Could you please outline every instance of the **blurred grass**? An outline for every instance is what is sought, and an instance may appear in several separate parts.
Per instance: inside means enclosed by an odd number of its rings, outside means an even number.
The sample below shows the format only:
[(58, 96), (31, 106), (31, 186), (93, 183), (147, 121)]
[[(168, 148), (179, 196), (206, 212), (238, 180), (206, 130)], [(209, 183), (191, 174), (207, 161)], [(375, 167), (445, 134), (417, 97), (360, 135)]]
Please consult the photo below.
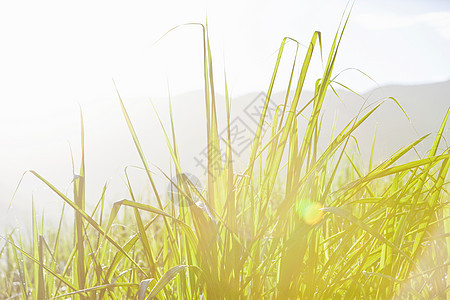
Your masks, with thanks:
[[(208, 156), (206, 191), (201, 191), (183, 174), (171, 111), (171, 128), (167, 131), (161, 123), (176, 175), (176, 181), (167, 174), (163, 174), (177, 190), (179, 206), (173, 201), (163, 201), (163, 192), (157, 190), (145, 155), (119, 92), (118, 97), (125, 119), (150, 184), (157, 207), (140, 202), (127, 175), (129, 198), (116, 202), (110, 212), (105, 211), (105, 189), (93, 211), (88, 212), (85, 207), (84, 129), (81, 115), (82, 158), (79, 173), (73, 177), (74, 198), (70, 199), (35, 171), (29, 172), (54, 191), (75, 212), (73, 232), (62, 232), (61, 222), (57, 229), (43, 228), (43, 220), (37, 221), (33, 203), (32, 243), (24, 242), (18, 230), (6, 235), (0, 251), (0, 298), (42, 299), (55, 298), (94, 299), (145, 299), (160, 298), (175, 299), (260, 298), (353, 299), (366, 297), (371, 299), (402, 298), (420, 299), (443, 298), (448, 297), (449, 216), (447, 183), (446, 178), (450, 164), (450, 149), (438, 150), (450, 110), (446, 114), (427, 157), (401, 164), (395, 163), (426, 137), (404, 147), (376, 167), (370, 158), (369, 171), (360, 168), (348, 146), (354, 132), (379, 106), (354, 119), (332, 139), (324, 152), (318, 148), (318, 139), (322, 130), (320, 119), (326, 92), (333, 87), (332, 73), (338, 50), (348, 19), (347, 15), (335, 36), (321, 78), (316, 83), (314, 97), (304, 104), (299, 101), (313, 53), (318, 51), (323, 58), (321, 32), (314, 32), (304, 58), (298, 80), (294, 82), (295, 58), (287, 88), (285, 105), (279, 106), (269, 127), (265, 127), (268, 106), (286, 43), (296, 41), (286, 37), (281, 43), (263, 109), (245, 170), (239, 174), (234, 167), (230, 125), (227, 131), (226, 149), (222, 149), (218, 131), (212, 59), (207, 27), (200, 24), (203, 35), (205, 97)], [(311, 110), (305, 133), (298, 130), (299, 114)], [(231, 103), (225, 81), (227, 120), (229, 126)], [(295, 95), (289, 100), (290, 88), (295, 88)], [(218, 158), (223, 150), (226, 154), (224, 160)]]

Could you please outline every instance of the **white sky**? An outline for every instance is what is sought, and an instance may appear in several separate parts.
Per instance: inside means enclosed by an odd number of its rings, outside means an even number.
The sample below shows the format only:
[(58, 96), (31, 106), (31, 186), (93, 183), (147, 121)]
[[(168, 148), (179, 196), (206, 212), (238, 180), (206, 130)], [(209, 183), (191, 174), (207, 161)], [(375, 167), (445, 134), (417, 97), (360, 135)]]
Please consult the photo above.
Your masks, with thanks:
[[(329, 46), (347, 1), (260, 1), (58, 1), (1, 1), (0, 8), (0, 95), (3, 108), (14, 109), (14, 113), (2, 114), (2, 117), (15, 118), (17, 108), (33, 107), (30, 111), (34, 114), (49, 104), (64, 102), (90, 102), (114, 95), (111, 78), (115, 79), (122, 93), (131, 96), (154, 96), (167, 95), (167, 85), (174, 94), (203, 88), (201, 68), (201, 36), (199, 28), (188, 27), (177, 30), (155, 45), (155, 41), (171, 27), (187, 22), (204, 22), (207, 12), (219, 92), (225, 63), (231, 91), (234, 95), (263, 90), (267, 88), (279, 44), (284, 36), (290, 36), (307, 45), (314, 30), (322, 30), (325, 46)], [(336, 71), (349, 67), (359, 68), (380, 83), (416, 83), (446, 80), (450, 78), (450, 2), (433, 0), (361, 1), (356, 3), (343, 43)], [(372, 82), (353, 72), (347, 81), (353, 88), (363, 91), (373, 86)], [(321, 74), (316, 73), (311, 80)]]
[[(77, 132), (77, 102), (86, 110), (95, 106), (100, 111), (118, 104), (112, 82), (113, 77), (124, 99), (155, 97), (195, 90), (203, 90), (201, 30), (198, 26), (183, 27), (170, 33), (156, 44), (157, 39), (174, 26), (189, 22), (204, 22), (208, 16), (214, 64), (216, 91), (223, 94), (225, 67), (231, 95), (237, 96), (250, 92), (266, 91), (273, 70), (277, 50), (283, 37), (290, 36), (307, 45), (315, 29), (322, 32), (326, 55), (348, 0), (286, 1), (252, 0), (248, 1), (60, 1), (30, 1), (0, 1), (0, 143), (0, 154), (40, 138), (43, 143), (47, 137), (61, 133), (60, 138), (67, 138), (67, 134), (58, 129), (63, 125)], [(358, 0), (355, 5), (338, 56), (335, 72), (348, 68), (357, 68), (369, 75), (379, 84), (397, 83), (408, 84), (450, 80), (450, 0), (414, 0), (378, 1)], [(356, 91), (365, 91), (374, 87), (374, 83), (358, 72), (348, 71), (338, 78)], [(285, 90), (295, 46), (292, 42), (287, 48), (275, 90)], [(322, 66), (317, 54), (311, 66), (306, 88), (313, 89), (313, 83), (320, 75)], [(20, 145), (19, 139), (28, 140)], [(299, 59), (305, 55), (304, 48)]]

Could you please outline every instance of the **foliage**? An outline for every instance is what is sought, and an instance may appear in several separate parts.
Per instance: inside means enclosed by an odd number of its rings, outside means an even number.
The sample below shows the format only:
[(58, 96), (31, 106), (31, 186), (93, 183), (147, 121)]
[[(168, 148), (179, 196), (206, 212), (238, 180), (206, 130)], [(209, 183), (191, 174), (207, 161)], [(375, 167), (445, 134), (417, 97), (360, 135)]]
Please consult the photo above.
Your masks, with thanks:
[[(213, 160), (221, 150), (218, 130), (212, 60), (207, 28), (203, 26), (205, 99), (208, 152), (208, 168), (205, 192), (199, 191), (182, 171), (173, 123), (169, 132), (163, 128), (176, 172), (179, 200), (187, 205), (177, 205), (172, 201), (165, 203), (155, 184), (144, 153), (120, 95), (119, 100), (126, 122), (148, 178), (156, 205), (140, 202), (127, 176), (128, 199), (116, 202), (109, 214), (105, 211), (104, 192), (93, 212), (85, 209), (84, 142), (79, 174), (74, 181), (74, 198), (70, 199), (34, 170), (29, 172), (52, 189), (75, 212), (73, 237), (59, 229), (53, 234), (37, 220), (33, 208), (33, 226), (32, 245), (23, 242), (21, 232), (13, 232), (4, 237), (7, 242), (1, 250), (0, 297), (22, 298), (127, 299), (178, 298), (183, 299), (292, 298), (323, 299), (390, 298), (394, 297), (419, 298), (446, 297), (447, 293), (449, 209), (446, 177), (450, 164), (450, 149), (440, 152), (439, 147), (449, 111), (426, 157), (398, 165), (397, 161), (426, 137), (420, 139), (400, 150), (378, 166), (372, 166), (371, 158), (367, 172), (360, 168), (347, 149), (353, 133), (379, 106), (375, 107), (361, 117), (356, 117), (332, 140), (323, 152), (317, 147), (321, 130), (320, 119), (326, 93), (333, 83), (332, 72), (348, 16), (334, 38), (321, 79), (317, 81), (314, 97), (302, 106), (299, 100), (313, 53), (322, 50), (321, 33), (314, 32), (296, 83), (294, 80), (294, 62), (284, 105), (278, 107), (273, 121), (266, 131), (265, 117), (286, 42), (295, 40), (284, 38), (281, 44), (262, 113), (245, 170), (240, 174), (234, 170), (232, 147), (227, 147), (224, 161)], [(307, 109), (311, 111), (305, 133), (298, 130), (298, 116)], [(228, 125), (230, 120), (228, 91), (226, 91)], [(294, 97), (289, 98), (291, 87), (295, 87)], [(231, 144), (229, 126), (227, 145)]]

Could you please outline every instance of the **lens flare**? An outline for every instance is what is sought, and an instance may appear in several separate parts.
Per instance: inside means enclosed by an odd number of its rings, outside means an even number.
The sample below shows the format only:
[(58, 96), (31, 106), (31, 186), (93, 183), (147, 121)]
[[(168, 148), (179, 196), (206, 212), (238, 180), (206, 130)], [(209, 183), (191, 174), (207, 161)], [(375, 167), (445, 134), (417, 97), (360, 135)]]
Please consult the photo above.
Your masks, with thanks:
[(322, 204), (317, 202), (313, 203), (312, 203), (308, 201), (301, 201), (297, 206), (297, 210), (300, 215), (305, 223), (309, 225), (313, 225), (318, 223), (321, 220), (324, 213), (321, 209), (324, 208)]

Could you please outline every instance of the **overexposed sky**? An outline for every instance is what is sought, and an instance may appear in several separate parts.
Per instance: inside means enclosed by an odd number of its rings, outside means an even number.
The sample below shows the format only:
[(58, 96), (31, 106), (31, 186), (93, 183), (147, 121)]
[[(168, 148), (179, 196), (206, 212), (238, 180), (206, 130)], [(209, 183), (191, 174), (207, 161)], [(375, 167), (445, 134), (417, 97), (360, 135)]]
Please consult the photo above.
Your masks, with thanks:
[[(59, 102), (90, 102), (114, 95), (111, 78), (115, 79), (122, 93), (131, 96), (165, 96), (169, 87), (174, 94), (203, 88), (200, 27), (193, 26), (182, 28), (168, 35), (155, 45), (155, 41), (172, 27), (188, 22), (204, 22), (208, 16), (218, 87), (223, 81), (223, 71), (225, 65), (232, 93), (236, 95), (266, 89), (279, 45), (284, 36), (290, 36), (307, 45), (314, 30), (322, 31), (325, 47), (329, 46), (347, 2), (346, 0), (320, 1), (78, 1), (18, 1), (1, 1), (0, 8), (0, 95), (3, 108), (37, 108)], [(414, 0), (378, 1), (358, 0), (355, 4), (335, 71), (349, 67), (359, 68), (380, 83), (420, 83), (446, 80), (450, 78), (450, 1), (420, 1)], [(353, 71), (347, 80), (357, 91), (372, 88), (373, 83)], [(317, 68), (312, 70), (320, 71), (320, 63), (317, 59)], [(287, 52), (286, 62), (293, 57)], [(320, 74), (312, 74), (311, 82)]]
[[(190, 22), (205, 22), (208, 17), (215, 74), (216, 92), (224, 94), (224, 71), (226, 70), (230, 95), (234, 97), (250, 92), (266, 91), (272, 74), (277, 52), (283, 37), (288, 36), (307, 46), (315, 29), (322, 32), (324, 51), (326, 56), (348, 0), (285, 1), (250, 0), (246, 1), (72, 1), (50, 0), (34, 1), (0, 1), (0, 142), (0, 153), (19, 151), (15, 147), (23, 148), (50, 140), (68, 138), (68, 131), (78, 133), (78, 103), (86, 111), (93, 109), (103, 112), (118, 105), (112, 79), (114, 79), (124, 99), (144, 99), (164, 96), (203, 89), (201, 30), (199, 26), (183, 26), (156, 42), (162, 35), (175, 26)], [(449, 80), (450, 74), (450, 0), (376, 0), (357, 0), (342, 42), (335, 68), (335, 73), (348, 68), (357, 68), (373, 78), (380, 85), (393, 83), (408, 84), (424, 83)], [(357, 71), (347, 71), (337, 79), (357, 91), (366, 91), (376, 84)], [(296, 46), (292, 43), (286, 46), (275, 90), (285, 90)], [(307, 77), (306, 89), (313, 89), (315, 80), (320, 77), (322, 68), (317, 50)], [(298, 61), (303, 59), (305, 51), (302, 47)]]

